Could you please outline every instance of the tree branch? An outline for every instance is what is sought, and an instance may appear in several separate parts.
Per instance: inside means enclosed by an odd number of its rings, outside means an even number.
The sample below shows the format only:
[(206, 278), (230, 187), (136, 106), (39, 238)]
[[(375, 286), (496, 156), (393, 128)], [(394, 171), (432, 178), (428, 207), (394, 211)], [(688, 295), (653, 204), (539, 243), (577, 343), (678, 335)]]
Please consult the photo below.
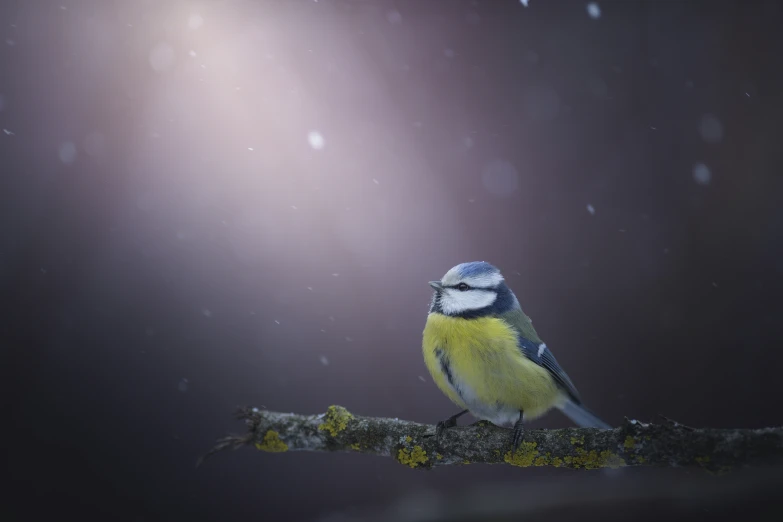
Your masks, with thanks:
[(435, 426), (394, 419), (357, 416), (338, 406), (330, 406), (325, 414), (304, 415), (245, 408), (239, 410), (236, 416), (246, 422), (249, 432), (243, 436), (230, 436), (219, 440), (216, 446), (198, 461), (224, 449), (254, 445), (257, 449), (268, 452), (305, 451), (353, 452), (389, 456), (408, 467), (428, 469), (437, 466), (479, 463), (494, 464), (506, 463), (517, 466), (547, 466), (590, 469), (633, 466), (701, 467), (716, 473), (742, 467), (769, 465), (783, 460), (783, 428), (747, 429), (694, 429), (665, 418), (663, 424), (649, 424), (627, 419), (622, 426), (609, 430), (578, 428), (527, 430), (522, 444), (515, 453), (511, 452), (509, 429), (482, 422), (445, 430), (438, 448), (434, 435)]

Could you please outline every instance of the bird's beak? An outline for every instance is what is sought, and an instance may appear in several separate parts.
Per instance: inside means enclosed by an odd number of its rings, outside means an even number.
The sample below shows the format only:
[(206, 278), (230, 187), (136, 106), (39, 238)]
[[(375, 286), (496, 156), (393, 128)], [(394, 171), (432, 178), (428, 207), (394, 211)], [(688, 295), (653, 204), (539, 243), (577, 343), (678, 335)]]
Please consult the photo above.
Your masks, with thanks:
[(443, 286), (440, 281), (431, 281), (428, 283), (434, 290), (439, 291), (443, 290)]

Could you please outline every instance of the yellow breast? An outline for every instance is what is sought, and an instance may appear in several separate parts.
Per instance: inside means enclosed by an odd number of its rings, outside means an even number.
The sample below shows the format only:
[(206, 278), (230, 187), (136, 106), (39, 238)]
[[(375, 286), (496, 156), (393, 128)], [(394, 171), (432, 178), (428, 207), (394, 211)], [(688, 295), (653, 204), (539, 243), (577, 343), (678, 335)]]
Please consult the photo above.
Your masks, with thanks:
[(523, 410), (527, 419), (538, 417), (560, 401), (563, 397), (547, 370), (524, 357), (517, 344), (517, 333), (508, 323), (497, 317), (466, 319), (431, 313), (428, 317), (423, 336), (423, 351), (425, 363), (437, 386), (454, 402), (462, 408), (469, 409), (474, 416), (502, 424), (515, 421)]

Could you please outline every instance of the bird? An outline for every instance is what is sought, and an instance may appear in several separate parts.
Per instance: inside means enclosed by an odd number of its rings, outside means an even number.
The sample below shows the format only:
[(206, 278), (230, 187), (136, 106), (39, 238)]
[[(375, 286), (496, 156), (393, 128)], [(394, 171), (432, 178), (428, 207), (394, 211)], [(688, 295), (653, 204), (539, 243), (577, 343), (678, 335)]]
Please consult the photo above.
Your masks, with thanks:
[(469, 412), (475, 417), (499, 426), (512, 425), (511, 442), (514, 452), (524, 439), (524, 422), (538, 418), (554, 408), (558, 409), (580, 427), (611, 429), (610, 425), (599, 418), (584, 405), (576, 388), (534, 328), (531, 320), (523, 311), (518, 300), (498, 268), (486, 261), (462, 263), (454, 266), (439, 280), (428, 282), (434, 291), (423, 333), (422, 348), (425, 364), (437, 387), (463, 411), (437, 423), (435, 434), (438, 444), (445, 429), (456, 426), (459, 417)]

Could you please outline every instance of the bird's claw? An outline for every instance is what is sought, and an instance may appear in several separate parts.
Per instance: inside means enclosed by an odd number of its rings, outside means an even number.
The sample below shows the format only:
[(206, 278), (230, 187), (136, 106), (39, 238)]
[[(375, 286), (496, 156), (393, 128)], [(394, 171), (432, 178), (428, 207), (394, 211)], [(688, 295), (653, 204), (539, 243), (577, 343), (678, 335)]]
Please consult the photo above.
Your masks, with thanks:
[(451, 417), (445, 420), (439, 421), (436, 425), (435, 435), (436, 441), (436, 445), (439, 445), (442, 436), (446, 429), (454, 427), (457, 425), (457, 421), (455, 417)]
[(457, 426), (457, 418), (462, 414), (457, 414), (445, 420), (437, 422), (435, 428), (435, 433), (430, 435), (425, 435), (425, 437), (435, 437), (436, 441), (436, 446), (439, 446), (442, 436), (446, 429), (451, 428)]

